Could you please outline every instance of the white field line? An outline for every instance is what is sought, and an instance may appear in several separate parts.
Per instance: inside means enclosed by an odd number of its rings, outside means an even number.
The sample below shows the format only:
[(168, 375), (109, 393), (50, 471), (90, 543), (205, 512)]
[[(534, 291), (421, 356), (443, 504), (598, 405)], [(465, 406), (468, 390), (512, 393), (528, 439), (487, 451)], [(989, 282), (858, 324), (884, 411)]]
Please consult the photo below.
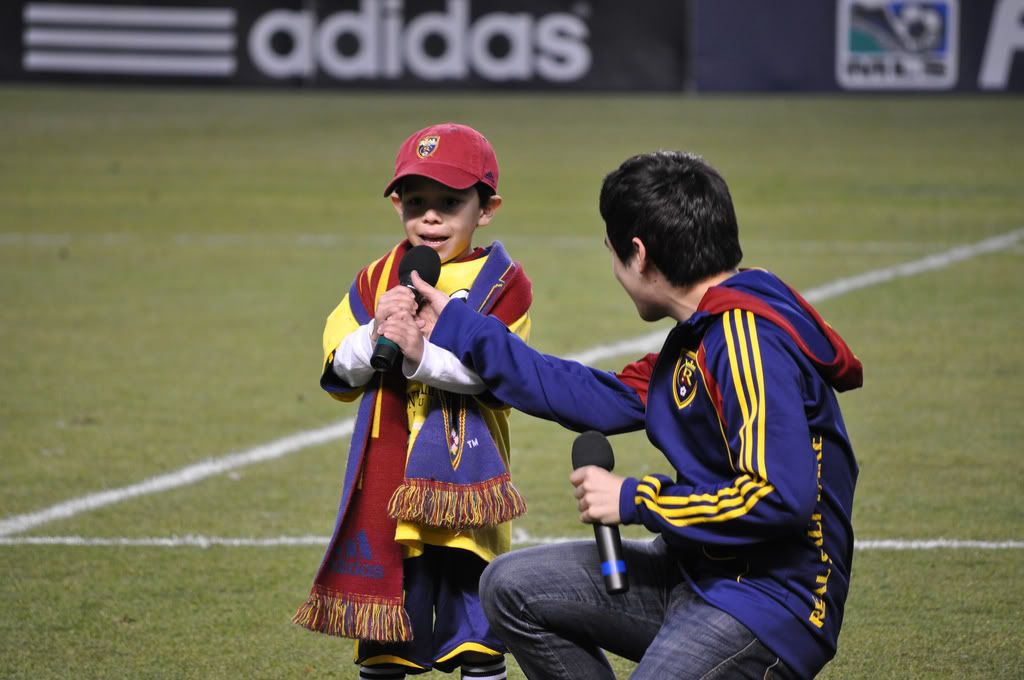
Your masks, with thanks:
[(253, 448), (197, 463), (167, 474), (153, 477), (133, 485), (91, 494), (60, 503), (37, 512), (13, 516), (0, 521), (0, 537), (12, 535), (49, 522), (70, 517), (135, 497), (156, 493), (192, 484), (212, 476), (218, 475), (233, 469), (278, 458), (309, 447), (333, 441), (351, 435), (354, 424), (354, 419), (348, 419), (339, 423), (290, 435)]
[(943, 252), (898, 265), (870, 271), (859, 275), (838, 280), (806, 291), (803, 295), (808, 301), (813, 303), (842, 295), (852, 291), (897, 279), (939, 269), (981, 255), (1008, 249), (1024, 238), (1024, 229), (1020, 229), (969, 245), (960, 246)]
[[(136, 497), (160, 492), (192, 484), (237, 468), (274, 459), (351, 435), (355, 421), (350, 418), (335, 424), (301, 432), (252, 448), (202, 462), (128, 486), (94, 493), (66, 501), (39, 511), (8, 517), (0, 521), (0, 537), (10, 536), (56, 520), (67, 518)], [(819, 302), (857, 290), (903, 277), (907, 277), (934, 270), (980, 255), (1006, 249), (1024, 238), (1024, 229), (1018, 229), (1005, 234), (905, 263), (837, 280), (806, 291), (803, 296), (810, 302)], [(657, 350), (667, 331), (663, 329), (631, 339), (598, 346), (567, 357), (585, 363), (593, 363), (611, 357)]]
[[(28, 545), (33, 546), (109, 547), (156, 547), (179, 548), (243, 547), (267, 548), (284, 547), (325, 547), (330, 537), (312, 535), (259, 538), (249, 537), (220, 537), (188, 534), (183, 536), (130, 538), (124, 537), (38, 536), (0, 538), (0, 546)], [(1011, 550), (1024, 549), (1024, 541), (1018, 540), (990, 541), (966, 540), (940, 538), (936, 539), (910, 539), (856, 540), (855, 550), (870, 550), (913, 551), (942, 549), (953, 550)], [(591, 541), (592, 537), (587, 535), (555, 537), (533, 537), (520, 528), (513, 531), (512, 545), (537, 545), (562, 543), (574, 541)]]

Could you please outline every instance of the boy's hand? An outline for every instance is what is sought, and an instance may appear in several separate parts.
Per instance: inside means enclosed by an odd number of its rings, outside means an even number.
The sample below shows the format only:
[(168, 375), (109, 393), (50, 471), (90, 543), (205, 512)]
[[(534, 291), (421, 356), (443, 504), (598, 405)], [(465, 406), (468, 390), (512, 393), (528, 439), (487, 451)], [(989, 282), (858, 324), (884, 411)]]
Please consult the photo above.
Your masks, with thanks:
[(436, 321), (450, 300), (449, 296), (438, 290), (423, 280), (415, 270), (410, 277), (423, 302), (417, 316), (419, 327), (425, 336), (429, 337)]
[(574, 495), (577, 498), (581, 521), (585, 523), (600, 523), (606, 525), (616, 525), (620, 523), (619, 500), (624, 478), (596, 466), (588, 465), (574, 470), (570, 477), (571, 483), (575, 486)]
[(424, 350), (424, 338), (416, 322), (415, 317), (406, 312), (399, 312), (388, 317), (377, 329), (379, 335), (387, 338), (399, 346), (405, 358), (417, 365), (421, 362)]
[(396, 286), (383, 294), (379, 300), (375, 315), (374, 327), (370, 335), (371, 341), (376, 342), (380, 334), (381, 327), (390, 317), (403, 314), (411, 317), (416, 314), (417, 307), (414, 294), (405, 286)]

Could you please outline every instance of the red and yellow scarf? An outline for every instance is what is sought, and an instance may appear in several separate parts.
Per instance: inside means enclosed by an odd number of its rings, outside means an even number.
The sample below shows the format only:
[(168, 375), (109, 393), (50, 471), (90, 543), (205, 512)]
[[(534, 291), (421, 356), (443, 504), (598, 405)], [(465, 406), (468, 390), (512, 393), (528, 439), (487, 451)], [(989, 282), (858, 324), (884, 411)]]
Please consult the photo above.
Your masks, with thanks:
[[(308, 629), (332, 635), (367, 640), (402, 641), (411, 639), (411, 625), (403, 604), (402, 545), (394, 541), (398, 519), (449, 529), (495, 525), (520, 515), (526, 510), (479, 411), (488, 396), (464, 397), (430, 389), (431, 408), (410, 451), (405, 379), (399, 361), (391, 370), (377, 375), (362, 389), (346, 385), (332, 372), (333, 353), (329, 353), (320, 385), (333, 396), (348, 401), (362, 395), (351, 444), (335, 529), (307, 600), (298, 610), (292, 620)], [(524, 316), (532, 300), (531, 284), (519, 264), (512, 261), (499, 241), (471, 256), (488, 258), (474, 281), (465, 303), (509, 325)], [(349, 311), (359, 325), (371, 320), (380, 294), (398, 284), (397, 263), (410, 246), (407, 240), (358, 274), (347, 296)]]

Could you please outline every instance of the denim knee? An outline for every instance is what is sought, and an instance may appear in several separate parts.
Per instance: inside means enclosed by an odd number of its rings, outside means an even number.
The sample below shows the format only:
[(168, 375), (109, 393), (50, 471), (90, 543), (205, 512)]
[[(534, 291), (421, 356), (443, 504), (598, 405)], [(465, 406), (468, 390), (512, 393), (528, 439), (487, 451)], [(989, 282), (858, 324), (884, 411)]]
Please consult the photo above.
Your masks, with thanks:
[(499, 556), (486, 567), (481, 575), (479, 585), (479, 596), (484, 612), (492, 626), (497, 622), (497, 615), (502, 607), (502, 601), (507, 599), (507, 570), (504, 565), (511, 553)]

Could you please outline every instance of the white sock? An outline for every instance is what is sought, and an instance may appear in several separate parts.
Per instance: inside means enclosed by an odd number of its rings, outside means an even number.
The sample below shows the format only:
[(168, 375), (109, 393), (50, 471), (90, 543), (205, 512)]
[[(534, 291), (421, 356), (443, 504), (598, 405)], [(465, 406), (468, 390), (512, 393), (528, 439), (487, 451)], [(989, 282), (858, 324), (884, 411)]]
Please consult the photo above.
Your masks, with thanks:
[(461, 669), (461, 676), (463, 680), (507, 680), (506, 664), (503, 657), (499, 657), (496, 661), (482, 663), (470, 664), (462, 664)]

